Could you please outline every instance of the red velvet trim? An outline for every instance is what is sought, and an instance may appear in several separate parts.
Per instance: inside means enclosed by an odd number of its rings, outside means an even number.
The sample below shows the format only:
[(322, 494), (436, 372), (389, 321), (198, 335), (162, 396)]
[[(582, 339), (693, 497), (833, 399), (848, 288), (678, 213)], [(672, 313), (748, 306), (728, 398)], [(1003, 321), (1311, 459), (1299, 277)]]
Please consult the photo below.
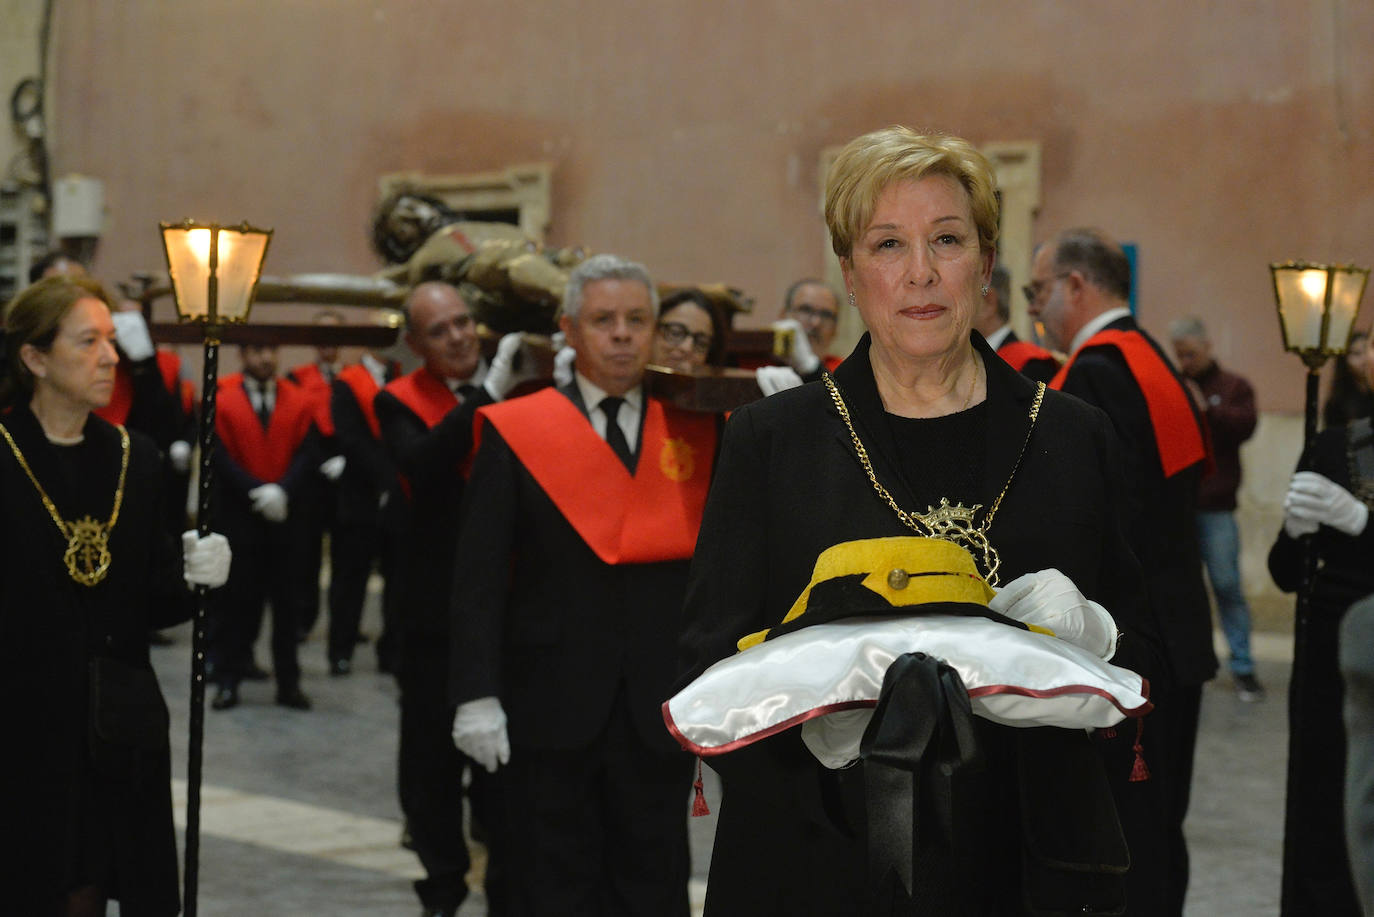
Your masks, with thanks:
[(1140, 333), (1135, 331), (1103, 330), (1094, 335), (1077, 350), (1049, 384), (1049, 388), (1061, 389), (1076, 357), (1089, 347), (1110, 346), (1117, 348), (1125, 359), (1145, 398), (1154, 432), (1164, 477), (1170, 477), (1199, 462), (1212, 463), (1207, 434), (1201, 427), (1193, 410), (1190, 397), (1158, 353)]
[(828, 355), (822, 358), (822, 363), (827, 371), (834, 372), (843, 361), (843, 357)]
[(689, 558), (693, 553), (708, 490), (715, 449), (715, 415), (678, 411), (647, 397), (637, 468), (633, 477), (574, 404), (556, 389), (545, 389), (533, 394), (479, 409), (475, 438), (480, 440), (482, 418), (493, 425), (562, 514), (599, 558), (608, 564), (643, 563)]
[(370, 371), (363, 364), (354, 364), (344, 368), (339, 374), (338, 379), (346, 384), (352, 392), (365, 418), (374, 438), (380, 439), (380, 428), (373, 402), (380, 389)]
[[(668, 701), (663, 702), (661, 709), (666, 728), (682, 748), (699, 756), (712, 756), (727, 753), (780, 733), (809, 720), (832, 713), (878, 705), (875, 699), (843, 702), (818, 707), (787, 719), (765, 729), (717, 747), (701, 746), (691, 741), (680, 731), (671, 714)], [(1148, 701), (1136, 708), (1123, 708), (1109, 692), (1083, 685), (1073, 685), (1042, 691), (1011, 685), (994, 685), (968, 691), (970, 698), (1001, 694), (1010, 694), (1041, 698), (1055, 697), (1067, 694), (1093, 694), (1106, 698), (1128, 718), (1142, 717), (1153, 709), (1153, 703)], [(1142, 680), (1142, 695), (1149, 697), (1148, 681)]]
[(289, 468), (295, 453), (307, 435), (315, 415), (315, 402), (296, 385), (285, 379), (277, 379), (274, 407), (268, 429), (263, 429), (244, 387), (242, 374), (236, 373), (221, 379), (217, 395), (216, 428), (222, 446), (235, 463), (263, 482), (279, 482)]
[(449, 411), (459, 403), (457, 398), (444, 382), (424, 366), (390, 383), (384, 388), (419, 417), (431, 429), (437, 425)]
[(1019, 372), (1032, 360), (1041, 359), (1056, 360), (1054, 356), (1050, 351), (1031, 342), (1018, 340), (1006, 343), (996, 351), (997, 355)]

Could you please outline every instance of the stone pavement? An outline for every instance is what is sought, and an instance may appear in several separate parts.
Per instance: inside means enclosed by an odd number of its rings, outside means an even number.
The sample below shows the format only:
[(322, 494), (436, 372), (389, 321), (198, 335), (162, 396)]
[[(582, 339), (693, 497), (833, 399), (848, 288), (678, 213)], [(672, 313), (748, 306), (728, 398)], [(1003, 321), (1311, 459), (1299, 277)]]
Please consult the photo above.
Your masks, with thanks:
[[(409, 882), (422, 874), (415, 856), (398, 845), (402, 828), (395, 788), (397, 692), (393, 679), (377, 672), (371, 646), (359, 647), (352, 676), (333, 679), (326, 674), (323, 637), (318, 631), (301, 649), (304, 689), (315, 703), (312, 712), (298, 712), (274, 706), (271, 683), (244, 683), (242, 706), (230, 711), (207, 710), (200, 871), (199, 913), (205, 917), (316, 917), (413, 917), (420, 911)], [(1257, 634), (1256, 653), (1269, 697), (1263, 704), (1241, 704), (1224, 676), (1206, 689), (1189, 828), (1193, 865), (1187, 917), (1260, 917), (1277, 914), (1286, 728), (1285, 700), (1291, 643), (1284, 638)], [(171, 709), (178, 820), (183, 817), (190, 625), (169, 632), (176, 642), (152, 652)], [(692, 895), (699, 909), (709, 859), (714, 817), (690, 819), (694, 876)], [(480, 917), (486, 910), (480, 894), (474, 894), (460, 912), (461, 917)], [(708, 801), (717, 802), (720, 793), (708, 771)], [(370, 607), (363, 629), (375, 634), (378, 624)], [(264, 641), (258, 648), (259, 661), (271, 658)]]

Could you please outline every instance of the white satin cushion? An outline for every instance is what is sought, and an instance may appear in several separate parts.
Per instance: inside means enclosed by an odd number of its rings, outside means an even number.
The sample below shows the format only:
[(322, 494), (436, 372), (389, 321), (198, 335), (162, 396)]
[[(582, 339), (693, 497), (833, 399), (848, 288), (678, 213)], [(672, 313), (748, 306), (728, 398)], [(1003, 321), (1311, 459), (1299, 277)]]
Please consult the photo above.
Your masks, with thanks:
[[(1111, 664), (1066, 641), (979, 617), (933, 615), (900, 617), (859, 617), (810, 626), (759, 644), (716, 663), (662, 706), (666, 725), (684, 748), (701, 756), (725, 753), (818, 717), (875, 707), (888, 666), (901, 654), (920, 651), (946, 662), (961, 675), (975, 714), (1004, 725), (1104, 728), (1149, 711), (1148, 684), (1136, 673)], [(823, 764), (835, 768), (857, 757), (857, 744), (869, 717), (851, 712), (804, 730), (808, 744)]]

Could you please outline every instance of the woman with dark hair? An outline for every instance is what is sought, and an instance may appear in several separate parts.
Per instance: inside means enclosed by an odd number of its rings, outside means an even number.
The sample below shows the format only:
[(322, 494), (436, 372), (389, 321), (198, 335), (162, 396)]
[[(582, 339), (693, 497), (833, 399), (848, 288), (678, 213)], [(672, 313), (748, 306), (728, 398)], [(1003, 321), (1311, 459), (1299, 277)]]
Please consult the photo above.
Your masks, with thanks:
[(689, 372), (707, 365), (718, 366), (723, 364), (725, 328), (719, 311), (709, 298), (699, 290), (688, 288), (676, 292), (664, 298), (660, 305), (651, 363), (681, 372)]
[[(839, 153), (827, 181), (825, 214), (851, 305), (870, 331), (831, 376), (747, 405), (730, 416), (693, 559), (686, 601), (685, 685), (718, 661), (755, 652), (749, 636), (774, 627), (818, 594), (807, 585), (832, 548), (905, 536), (951, 541), (969, 551), (982, 581), (1005, 586), (994, 610), (1023, 622), (1044, 623), (1079, 650), (1150, 677), (1159, 669), (1154, 637), (1143, 611), (1141, 570), (1126, 545), (1115, 436), (1103, 412), (1031, 381), (997, 358), (971, 326), (996, 256), (998, 208), (991, 165), (968, 141), (893, 127), (856, 138)], [(934, 778), (952, 785), (956, 804), (923, 787), (903, 795), (889, 781), (893, 769), (868, 757), (871, 729), (823, 758), (807, 728), (821, 717), (711, 758), (724, 783), (706, 903), (707, 917), (881, 914), (997, 915), (1122, 913), (1127, 855), (1102, 764), (1123, 750), (1128, 770), (1134, 726), (1090, 739), (1082, 728), (1015, 728), (975, 716), (970, 723), (982, 764)], [(861, 576), (834, 574), (832, 596), (905, 593), (913, 566), (906, 562)], [(949, 707), (895, 705), (871, 720), (930, 735)], [(877, 850), (895, 850), (897, 872)], [(919, 834), (911, 804), (913, 793), (920, 811)]]
[(1366, 367), (1369, 336), (1367, 332), (1355, 331), (1351, 336), (1346, 354), (1333, 362), (1332, 381), (1322, 412), (1323, 427), (1344, 427), (1350, 421), (1374, 414), (1374, 397), (1367, 379)]
[(22, 291), (6, 310), (6, 353), (0, 389), (0, 509), (7, 523), (0, 530), (0, 693), (15, 701), (6, 725), (13, 742), (0, 770), (6, 838), (5, 911), (30, 915), (103, 916), (107, 899), (119, 899), (121, 915), (169, 916), (179, 911), (176, 850), (171, 811), (167, 709), (149, 661), (147, 631), (188, 619), (193, 609), (188, 584), (221, 585), (227, 576), (230, 550), (222, 535), (183, 534), (181, 551), (164, 531), (161, 456), (150, 439), (104, 421), (91, 412), (110, 401), (118, 359), (109, 297), (94, 279), (50, 277)]
[[(1359, 914), (1360, 908), (1350, 870), (1343, 819), (1346, 735), (1342, 719), (1343, 690), (1338, 647), (1341, 624), (1352, 604), (1374, 592), (1374, 526), (1369, 525), (1370, 506), (1374, 506), (1374, 431), (1368, 411), (1322, 431), (1300, 459), (1284, 499), (1285, 519), (1267, 559), (1273, 581), (1286, 593), (1308, 588), (1307, 602), (1299, 602), (1295, 628), (1295, 652), (1289, 694), (1290, 727), (1282, 914)], [(1359, 350), (1367, 391), (1374, 371), (1364, 334), (1359, 341), (1352, 340), (1351, 351)]]

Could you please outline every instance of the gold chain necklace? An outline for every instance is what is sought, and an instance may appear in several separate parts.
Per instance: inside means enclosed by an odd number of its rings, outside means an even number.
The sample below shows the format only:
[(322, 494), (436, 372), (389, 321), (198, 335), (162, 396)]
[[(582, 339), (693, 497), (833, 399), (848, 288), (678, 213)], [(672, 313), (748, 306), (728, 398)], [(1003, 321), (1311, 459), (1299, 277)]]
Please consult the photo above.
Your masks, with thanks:
[(829, 373), (823, 373), (823, 380), (848, 431), (861, 465), (879, 497), (891, 508), (901, 522), (919, 535), (948, 541), (965, 548), (974, 556), (990, 585), (997, 586), (1000, 556), (987, 537), (987, 532), (1025, 456), (1046, 389), (1045, 383), (1039, 383), (1029, 414), (1030, 425), (1013, 469), (994, 502), (979, 524), (975, 524), (975, 517), (982, 504), (966, 507), (961, 503), (950, 505), (948, 498), (941, 497), (940, 507), (927, 507), (926, 513), (908, 512), (900, 508), (890, 493), (877, 479), (866, 449), (858, 436), (843, 398)]
[(126, 429), (121, 425), (117, 427), (121, 437), (122, 458), (119, 478), (114, 497), (112, 513), (108, 522), (102, 523), (88, 515), (74, 522), (66, 522), (59, 514), (54, 504), (38, 481), (13, 438), (4, 425), (0, 423), (0, 430), (19, 464), (28, 477), (61, 534), (68, 541), (64, 559), (69, 574), (75, 582), (90, 587), (100, 583), (106, 577), (112, 561), (108, 546), (109, 536), (117, 521), (122, 502), (130, 449), (130, 440)]

